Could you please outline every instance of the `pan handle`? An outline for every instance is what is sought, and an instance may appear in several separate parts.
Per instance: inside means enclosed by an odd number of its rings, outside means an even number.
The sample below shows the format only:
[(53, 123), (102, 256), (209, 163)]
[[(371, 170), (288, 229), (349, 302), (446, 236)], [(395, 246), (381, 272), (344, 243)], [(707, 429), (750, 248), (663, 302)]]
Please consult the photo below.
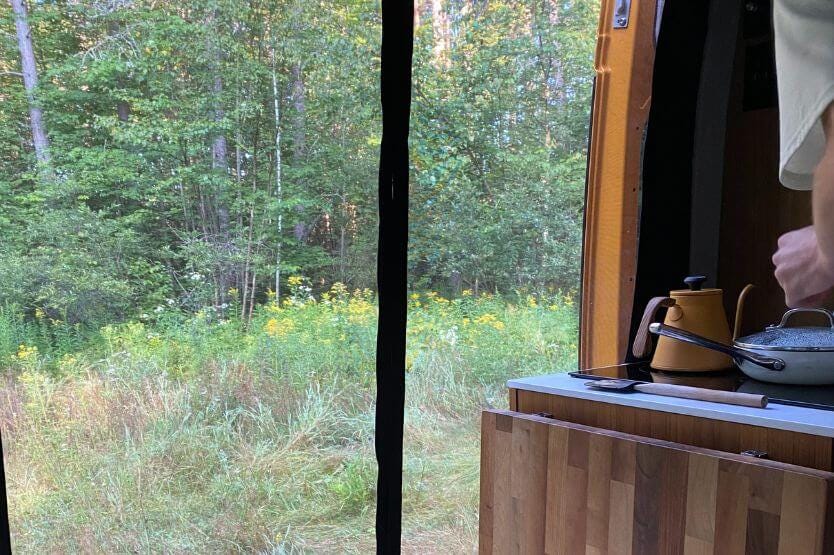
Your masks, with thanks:
[(705, 348), (723, 353), (731, 357), (738, 362), (740, 358), (769, 370), (780, 371), (784, 369), (785, 365), (783, 360), (776, 358), (764, 356), (745, 350), (723, 344), (686, 331), (659, 323), (651, 323), (649, 329), (652, 333), (678, 340)]

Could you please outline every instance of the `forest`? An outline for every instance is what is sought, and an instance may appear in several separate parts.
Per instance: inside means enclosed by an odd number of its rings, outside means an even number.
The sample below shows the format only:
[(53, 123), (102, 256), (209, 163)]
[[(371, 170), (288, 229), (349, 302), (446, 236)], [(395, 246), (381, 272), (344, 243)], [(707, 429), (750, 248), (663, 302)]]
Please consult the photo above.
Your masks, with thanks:
[[(352, 288), (375, 287), (376, 183), (380, 130), (378, 75), (380, 30), (378, 1), (358, 0), (332, 2), (209, 0), (173, 2), (155, 0), (39, 1), (10, 0), (0, 13), (0, 254), (0, 305), (17, 305), (31, 317), (39, 309), (51, 318), (95, 328), (172, 304), (189, 313), (208, 306), (224, 311), (236, 299), (244, 317), (272, 291), (286, 294), (288, 275), (308, 276), (315, 290), (325, 290), (336, 280)], [(519, 289), (577, 289), (596, 6), (591, 0), (494, 1), (428, 0), (417, 3), (411, 147), (412, 172), (409, 264), (413, 289), (440, 289), (453, 296), (466, 289), (507, 293)]]
[[(379, 88), (380, 0), (3, 0), (0, 10), (0, 423), (13, 546), (16, 552), (361, 553), (372, 551), (376, 468), (373, 449), (378, 165), (381, 127)], [(479, 414), (484, 407), (506, 407), (506, 379), (576, 367), (580, 254), (598, 0), (415, 0), (415, 38), (410, 145), (409, 301), (402, 550), (411, 553), (472, 552), (477, 541)]]

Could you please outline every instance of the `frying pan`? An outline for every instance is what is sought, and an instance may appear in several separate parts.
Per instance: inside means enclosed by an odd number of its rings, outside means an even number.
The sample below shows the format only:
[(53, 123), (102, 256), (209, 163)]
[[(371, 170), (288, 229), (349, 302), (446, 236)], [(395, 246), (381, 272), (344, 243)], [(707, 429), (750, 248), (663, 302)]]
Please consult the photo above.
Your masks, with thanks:
[[(745, 375), (757, 380), (774, 383), (805, 385), (834, 385), (834, 314), (824, 309), (818, 308), (810, 309), (798, 308), (789, 310), (784, 314), (779, 324), (767, 327), (764, 331), (735, 339), (731, 347), (683, 330), (657, 323), (650, 324), (649, 328), (652, 333), (686, 342), (729, 355)], [(792, 327), (786, 326), (792, 315), (803, 312), (823, 314), (827, 317), (829, 326)]]

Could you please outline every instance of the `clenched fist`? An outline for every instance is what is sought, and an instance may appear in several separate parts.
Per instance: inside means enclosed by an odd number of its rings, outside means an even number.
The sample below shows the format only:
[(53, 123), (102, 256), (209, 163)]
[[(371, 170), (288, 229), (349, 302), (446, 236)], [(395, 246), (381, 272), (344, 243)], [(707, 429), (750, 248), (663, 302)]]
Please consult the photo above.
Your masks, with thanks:
[(775, 276), (785, 293), (785, 302), (788, 307), (805, 307), (818, 306), (834, 285), (834, 264), (824, 259), (818, 244), (817, 238), (813, 225), (783, 234), (778, 241), (778, 249), (772, 258), (775, 269)]

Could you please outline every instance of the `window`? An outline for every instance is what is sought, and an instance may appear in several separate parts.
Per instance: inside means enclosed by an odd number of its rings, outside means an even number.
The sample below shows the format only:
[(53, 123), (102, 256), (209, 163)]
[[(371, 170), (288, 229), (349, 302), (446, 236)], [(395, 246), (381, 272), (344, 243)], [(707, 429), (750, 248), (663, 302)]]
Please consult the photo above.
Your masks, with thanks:
[[(12, 1), (0, 7), (0, 180), (0, 418), (13, 544), (16, 551), (365, 552), (372, 548), (376, 469), (373, 450), (377, 161), (379, 142), (379, 2), (360, 0), (328, 2), (219, 0), (72, 2)], [(565, 370), (576, 366), (579, 273), (586, 151), (598, 6), (596, 1), (436, 0), (417, 2), (411, 152), (410, 310), (404, 508), (406, 551), (471, 551), (477, 538), (479, 408), (506, 403), (503, 383), (508, 377)]]

